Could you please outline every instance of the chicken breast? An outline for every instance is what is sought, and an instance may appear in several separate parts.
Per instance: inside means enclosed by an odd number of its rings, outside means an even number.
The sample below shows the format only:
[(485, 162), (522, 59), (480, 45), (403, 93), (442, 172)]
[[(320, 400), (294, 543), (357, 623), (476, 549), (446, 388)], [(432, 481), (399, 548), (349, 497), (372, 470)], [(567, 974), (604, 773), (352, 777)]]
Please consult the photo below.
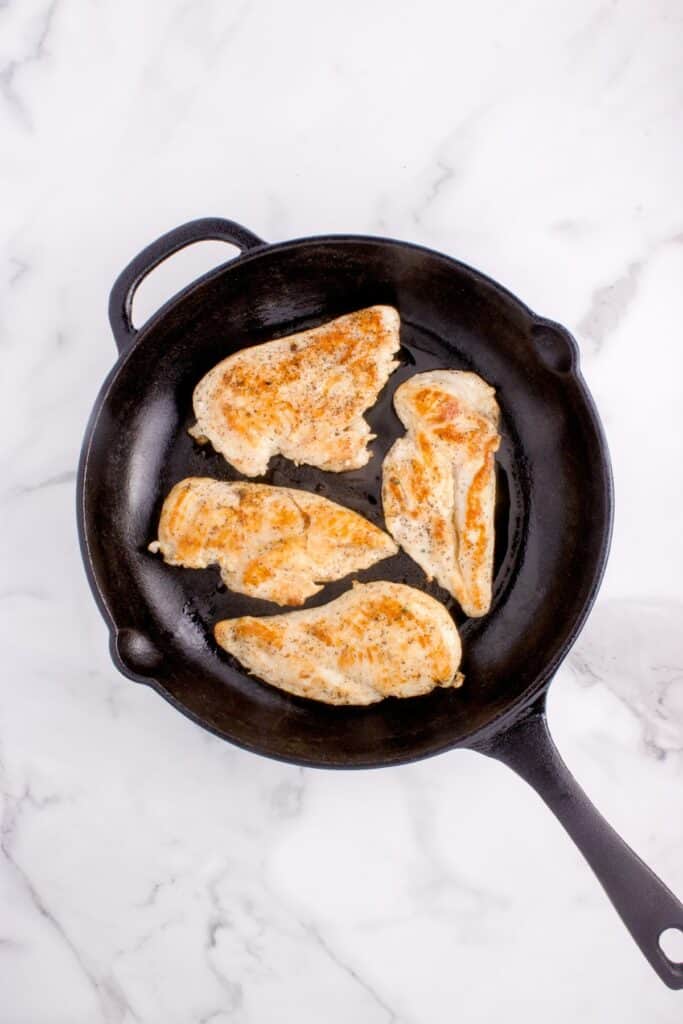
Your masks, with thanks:
[(462, 678), (458, 672), (462, 650), (457, 630), (447, 611), (439, 602), (419, 590), (400, 584), (381, 581), (357, 585), (337, 599), (318, 608), (261, 618), (245, 617), (217, 622), (214, 632), (218, 643), (252, 673), (264, 681), (295, 695), (337, 705), (374, 703), (389, 696), (410, 697), (430, 692), (435, 687), (461, 686)]
[(386, 525), (394, 538), (428, 575), (454, 596), (468, 616), (481, 616), (488, 611), (491, 603), (494, 539), (495, 475), (494, 454), (499, 446), (499, 409), (493, 389), (474, 373), (439, 369), (415, 375), (397, 389), (393, 404), (408, 432), (391, 447), (384, 461), (382, 497)]
[(149, 546), (150, 551), (160, 551), (168, 564), (201, 569), (216, 563), (220, 566), (222, 579), (234, 591), (285, 605), (299, 605), (322, 589), (321, 584), (369, 567), (379, 560), (395, 554), (398, 550), (391, 538), (360, 515), (320, 496), (299, 490), (242, 482), (223, 482), (205, 478), (188, 478), (175, 485), (164, 502), (159, 523), (159, 539)]
[(374, 436), (363, 417), (398, 364), (391, 358), (399, 347), (399, 314), (389, 306), (374, 306), (341, 317), (319, 327), (239, 351), (222, 361), (205, 375), (194, 391), (193, 402), (197, 423), (189, 432), (200, 443), (208, 441), (241, 473), (251, 478), (265, 473), (271, 456), (279, 453), (292, 460), (335, 472), (359, 468), (369, 461), (368, 443)]

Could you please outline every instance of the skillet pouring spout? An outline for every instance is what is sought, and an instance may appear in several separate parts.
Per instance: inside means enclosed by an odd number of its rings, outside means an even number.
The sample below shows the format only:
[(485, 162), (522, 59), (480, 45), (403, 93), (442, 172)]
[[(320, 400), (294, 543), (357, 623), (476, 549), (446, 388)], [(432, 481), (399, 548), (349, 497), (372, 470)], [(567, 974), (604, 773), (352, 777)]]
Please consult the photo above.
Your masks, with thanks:
[(548, 728), (544, 698), (508, 728), (475, 747), (479, 752), (503, 762), (534, 788), (565, 829), (585, 858), (638, 946), (660, 978), (670, 989), (683, 989), (683, 963), (675, 963), (666, 956), (660, 945), (661, 935), (669, 929), (683, 930), (683, 905), (669, 889), (629, 847), (598, 812), (576, 781), (559, 754)]

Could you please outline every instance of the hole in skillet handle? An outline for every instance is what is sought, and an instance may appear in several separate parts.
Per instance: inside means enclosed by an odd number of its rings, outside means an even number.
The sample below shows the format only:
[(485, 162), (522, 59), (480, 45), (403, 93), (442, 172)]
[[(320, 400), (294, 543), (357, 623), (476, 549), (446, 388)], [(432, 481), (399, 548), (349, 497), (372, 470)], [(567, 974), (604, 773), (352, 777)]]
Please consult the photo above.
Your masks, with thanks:
[(683, 929), (675, 926), (666, 929), (659, 934), (659, 947), (663, 954), (668, 959), (672, 966), (683, 967)]
[(558, 374), (571, 374), (577, 368), (579, 351), (576, 341), (567, 329), (557, 322), (537, 317), (531, 329), (531, 337), (542, 361), (548, 369)]
[(190, 244), (162, 262), (141, 280), (135, 291), (131, 306), (132, 328), (137, 331), (167, 302), (185, 288), (189, 282), (193, 282), (214, 269), (239, 255), (241, 249), (223, 241), (204, 240)]
[(265, 244), (261, 239), (246, 228), (232, 221), (219, 218), (202, 218), (182, 225), (163, 235), (140, 252), (123, 270), (112, 287), (109, 303), (109, 319), (119, 352), (123, 354), (133, 343), (138, 333), (132, 322), (132, 305), (136, 290), (144, 278), (168, 257), (194, 243), (205, 241), (222, 241), (237, 247), (242, 253)]

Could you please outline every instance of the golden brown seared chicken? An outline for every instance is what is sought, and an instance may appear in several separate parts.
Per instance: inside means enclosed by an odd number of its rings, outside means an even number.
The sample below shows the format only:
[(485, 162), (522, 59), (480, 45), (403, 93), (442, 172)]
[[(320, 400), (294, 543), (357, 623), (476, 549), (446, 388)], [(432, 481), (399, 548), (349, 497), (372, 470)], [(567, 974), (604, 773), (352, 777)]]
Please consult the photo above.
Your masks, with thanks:
[(457, 599), (467, 616), (481, 616), (489, 610), (491, 600), (494, 540), (495, 475), (494, 454), (499, 446), (499, 409), (493, 389), (474, 373), (450, 370), (436, 370), (415, 375), (397, 389), (393, 404), (408, 432), (393, 445), (384, 460), (382, 497), (386, 525), (396, 541), (422, 567), (430, 580), (434, 578)]
[(458, 632), (447, 610), (433, 598), (420, 591), (401, 584), (381, 581), (356, 585), (334, 601), (316, 608), (267, 617), (244, 617), (218, 622), (214, 630), (217, 643), (236, 658), (246, 669), (264, 681), (295, 695), (337, 705), (372, 704), (389, 696), (408, 697), (426, 694), (436, 687), (460, 687), (463, 678), (458, 672), (462, 652)]
[(175, 485), (164, 502), (160, 518), (158, 540), (149, 546), (151, 551), (160, 551), (168, 564), (198, 569), (218, 563), (224, 583), (232, 590), (285, 605), (299, 605), (322, 589), (320, 584), (341, 578), (396, 553), (397, 547), (388, 535), (360, 515), (318, 495), (293, 489), (243, 482), (223, 482), (205, 478), (188, 478)]
[(399, 314), (389, 306), (373, 306), (341, 317), (319, 327), (242, 350), (226, 358), (206, 374), (194, 390), (193, 402), (197, 423), (189, 432), (201, 443), (208, 441), (241, 473), (252, 478), (265, 473), (271, 457), (279, 453), (297, 463), (306, 463), (335, 473), (365, 466), (371, 456), (366, 445), (374, 436), (362, 415), (374, 402), (397, 364), (392, 357), (399, 347)]

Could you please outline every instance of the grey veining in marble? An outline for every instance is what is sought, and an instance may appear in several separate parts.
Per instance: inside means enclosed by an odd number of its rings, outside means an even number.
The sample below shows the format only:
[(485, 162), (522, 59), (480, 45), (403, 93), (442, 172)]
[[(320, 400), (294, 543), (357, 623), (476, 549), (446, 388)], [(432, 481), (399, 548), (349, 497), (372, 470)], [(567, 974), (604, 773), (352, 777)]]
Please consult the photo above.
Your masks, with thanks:
[[(680, 526), (683, 473), (681, 290), (683, 275), (683, 12), (676, 0), (515, 4), (390, 0), (334, 5), (267, 1), (0, 0), (0, 512), (0, 630), (0, 1019), (3, 1024), (250, 1024), (275, 1021), (423, 1024), (445, 1020), (577, 1023), (679, 1024), (683, 1003), (654, 978), (579, 856), (536, 796), (504, 768), (466, 751), (384, 773), (321, 773), (263, 761), (221, 743), (190, 724), (148, 690), (119, 677), (108, 659), (106, 634), (81, 569), (74, 519), (75, 468), (91, 403), (116, 354), (105, 317), (109, 286), (128, 258), (160, 233), (193, 216), (233, 217), (267, 240), (339, 230), (399, 236), (449, 252), (501, 280), (540, 313), (566, 324), (579, 339), (583, 369), (602, 414), (614, 462), (617, 510), (611, 563), (593, 616), (550, 692), (550, 721), (562, 753), (597, 805), (672, 888), (683, 894), (683, 532)], [(140, 291), (139, 319), (223, 253), (216, 242), (174, 258)]]

